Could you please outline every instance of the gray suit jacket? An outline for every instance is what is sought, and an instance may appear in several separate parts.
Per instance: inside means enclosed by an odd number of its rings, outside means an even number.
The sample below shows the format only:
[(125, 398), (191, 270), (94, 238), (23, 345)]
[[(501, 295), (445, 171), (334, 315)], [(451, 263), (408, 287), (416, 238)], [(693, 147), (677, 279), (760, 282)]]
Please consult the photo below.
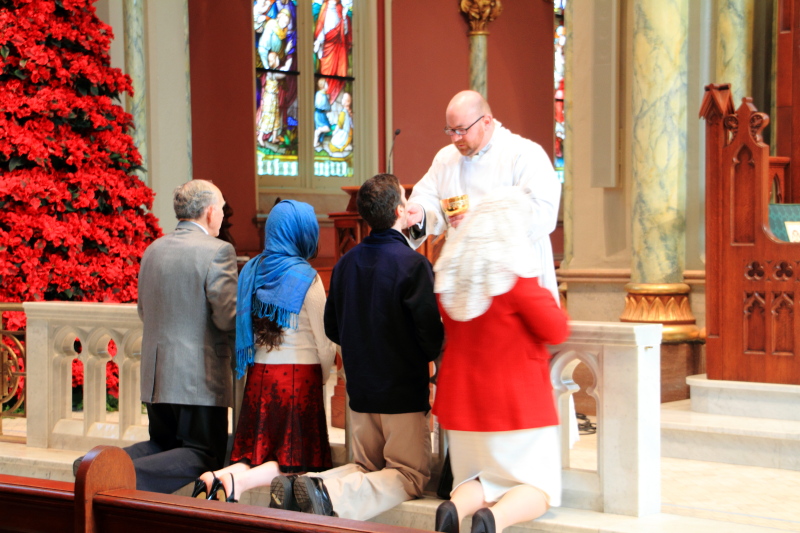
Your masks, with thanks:
[(191, 222), (180, 222), (175, 231), (156, 240), (147, 248), (142, 258), (139, 276), (138, 312), (143, 321), (141, 368), (141, 398), (143, 402), (232, 407), (232, 378), (231, 363), (232, 349), (228, 335), (235, 330), (237, 283), (237, 268), (234, 248), (230, 244), (204, 233), (201, 228)]

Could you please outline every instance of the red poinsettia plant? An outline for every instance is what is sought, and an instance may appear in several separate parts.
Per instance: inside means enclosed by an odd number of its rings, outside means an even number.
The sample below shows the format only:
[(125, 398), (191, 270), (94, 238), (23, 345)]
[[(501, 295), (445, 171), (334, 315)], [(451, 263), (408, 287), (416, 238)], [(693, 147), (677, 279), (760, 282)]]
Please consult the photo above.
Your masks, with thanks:
[[(147, 245), (162, 233), (151, 212), (153, 193), (136, 175), (142, 161), (129, 133), (133, 127), (132, 117), (118, 105), (120, 94), (132, 94), (130, 78), (110, 65), (109, 46), (113, 36), (111, 28), (97, 18), (92, 0), (0, 0), (0, 301), (73, 300), (107, 302), (131, 302), (137, 299), (137, 279), (140, 259)], [(23, 313), (6, 313), (6, 329), (21, 329), (24, 325)]]

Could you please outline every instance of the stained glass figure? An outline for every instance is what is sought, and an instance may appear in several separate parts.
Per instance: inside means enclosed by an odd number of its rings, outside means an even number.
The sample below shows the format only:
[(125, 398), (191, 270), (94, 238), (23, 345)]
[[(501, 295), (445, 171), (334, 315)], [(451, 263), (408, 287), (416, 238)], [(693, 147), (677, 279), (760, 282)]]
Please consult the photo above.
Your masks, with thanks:
[(257, 171), (259, 175), (294, 176), (298, 175), (298, 148), (297, 91), (299, 74), (296, 70), (297, 24), (297, 13), (296, 0), (254, 0), (253, 9), (256, 51), (256, 96), (257, 116), (256, 121)]
[(315, 164), (315, 175), (323, 177), (349, 177), (353, 176), (353, 106), (352, 81), (344, 80), (339, 86), (339, 91), (334, 99), (331, 94), (329, 85), (331, 81), (341, 81), (325, 77), (316, 77), (317, 89), (314, 100), (315, 111), (314, 116), (315, 131), (314, 136)]
[(566, 5), (566, 0), (554, 0), (555, 25), (554, 40), (554, 102), (555, 114), (554, 121), (555, 143), (555, 160), (554, 165), (559, 181), (564, 182), (564, 143), (566, 135), (564, 101), (564, 87), (565, 81), (564, 76), (566, 36), (564, 22), (564, 9)]
[(315, 153), (314, 174), (321, 177), (353, 177), (353, 92), (352, 43), (353, 0), (314, 0), (312, 7), (314, 22), (313, 50), (315, 67), (314, 132), (313, 140)]

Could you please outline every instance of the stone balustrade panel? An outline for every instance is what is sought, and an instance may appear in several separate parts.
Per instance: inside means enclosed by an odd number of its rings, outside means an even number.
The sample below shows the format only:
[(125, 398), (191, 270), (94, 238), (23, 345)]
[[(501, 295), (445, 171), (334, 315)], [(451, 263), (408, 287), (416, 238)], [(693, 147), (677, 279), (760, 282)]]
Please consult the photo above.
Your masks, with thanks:
[[(148, 438), (147, 426), (142, 424), (139, 384), (142, 326), (135, 304), (115, 304), (72, 302), (26, 302), (24, 306), (27, 317), (28, 368), (28, 411), (27, 444), (34, 447), (69, 449), (84, 451), (100, 444), (125, 446)], [(106, 408), (106, 365), (112, 360), (108, 343), (113, 340), (118, 350), (113, 358), (119, 369), (119, 422), (110, 422)], [(77, 358), (83, 363), (84, 374), (82, 418), (72, 412), (72, 361)], [(81, 343), (80, 354), (75, 351), (75, 339)]]

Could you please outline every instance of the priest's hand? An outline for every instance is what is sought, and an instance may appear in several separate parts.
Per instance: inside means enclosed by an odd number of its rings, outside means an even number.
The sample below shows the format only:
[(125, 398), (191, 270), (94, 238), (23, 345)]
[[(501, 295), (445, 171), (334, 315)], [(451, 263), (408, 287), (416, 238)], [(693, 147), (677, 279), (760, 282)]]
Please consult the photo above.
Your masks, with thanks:
[(418, 224), (423, 221), (424, 210), (422, 206), (416, 203), (407, 203), (407, 222), (408, 226), (412, 226)]

